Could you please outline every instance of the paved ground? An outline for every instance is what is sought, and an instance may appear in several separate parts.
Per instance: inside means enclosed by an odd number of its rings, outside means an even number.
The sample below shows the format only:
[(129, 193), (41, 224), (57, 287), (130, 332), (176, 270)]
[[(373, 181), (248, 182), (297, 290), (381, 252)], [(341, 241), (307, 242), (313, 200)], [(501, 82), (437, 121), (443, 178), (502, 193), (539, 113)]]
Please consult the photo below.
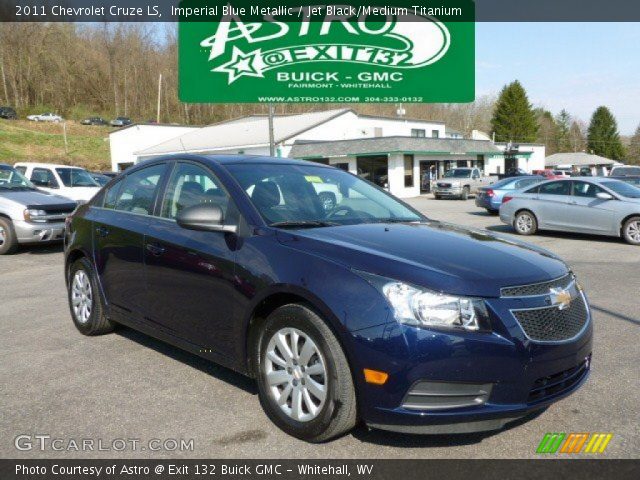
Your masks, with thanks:
[[(544, 233), (530, 240), (559, 254), (569, 262), (588, 291), (595, 313), (595, 341), (592, 378), (581, 390), (534, 419), (496, 434), (436, 437), (398, 435), (359, 428), (351, 434), (325, 445), (309, 445), (287, 436), (272, 425), (261, 410), (253, 383), (241, 376), (125, 328), (117, 333), (95, 338), (82, 337), (75, 329), (69, 317), (63, 281), (61, 248), (33, 248), (8, 257), (0, 257), (0, 457), (19, 458), (52, 457), (62, 458), (125, 457), (294, 458), (516, 458), (533, 457), (536, 447), (545, 432), (614, 432), (606, 457), (639, 457), (640, 439), (639, 425), (640, 355), (640, 250), (615, 239)], [(151, 439), (195, 439), (193, 452), (107, 451), (90, 453), (39, 451), (19, 452), (14, 447), (14, 438), (21, 434), (48, 434), (53, 437), (102, 439), (107, 446), (115, 439), (140, 439), (144, 446)], [(498, 219), (474, 208), (473, 201), (438, 201), (420, 198), (411, 202), (433, 218), (509, 233)]]

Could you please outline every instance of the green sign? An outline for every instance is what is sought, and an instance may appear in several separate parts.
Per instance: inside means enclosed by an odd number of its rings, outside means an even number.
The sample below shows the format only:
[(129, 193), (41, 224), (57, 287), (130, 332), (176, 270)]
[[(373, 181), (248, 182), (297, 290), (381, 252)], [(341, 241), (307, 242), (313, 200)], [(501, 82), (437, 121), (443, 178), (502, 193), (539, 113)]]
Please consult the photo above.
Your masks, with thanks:
[(266, 7), (234, 0), (214, 6), (208, 6), (200, 0), (185, 0), (180, 5), (179, 44), (179, 81), (180, 99), (185, 102), (233, 103), (244, 102), (288, 103), (425, 102), (471, 102), (475, 95), (475, 44), (474, 3), (470, 0), (442, 1), (450, 7), (431, 8), (414, 4), (420, 2), (405, 0), (406, 6), (400, 6), (403, 0), (392, 0), (393, 6), (337, 5), (308, 5), (292, 4)]

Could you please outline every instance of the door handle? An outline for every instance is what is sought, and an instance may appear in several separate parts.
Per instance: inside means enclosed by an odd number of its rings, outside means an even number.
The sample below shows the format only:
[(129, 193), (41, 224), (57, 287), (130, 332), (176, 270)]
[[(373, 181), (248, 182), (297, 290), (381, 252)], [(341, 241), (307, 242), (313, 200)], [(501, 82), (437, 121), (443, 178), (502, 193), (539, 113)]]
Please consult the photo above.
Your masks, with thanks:
[(105, 237), (109, 235), (109, 231), (106, 227), (102, 226), (100, 226), (96, 228), (96, 233), (101, 237)]
[(152, 243), (148, 243), (145, 248), (148, 251), (153, 255), (155, 256), (159, 256), (165, 253), (166, 249), (162, 246), (158, 244)]

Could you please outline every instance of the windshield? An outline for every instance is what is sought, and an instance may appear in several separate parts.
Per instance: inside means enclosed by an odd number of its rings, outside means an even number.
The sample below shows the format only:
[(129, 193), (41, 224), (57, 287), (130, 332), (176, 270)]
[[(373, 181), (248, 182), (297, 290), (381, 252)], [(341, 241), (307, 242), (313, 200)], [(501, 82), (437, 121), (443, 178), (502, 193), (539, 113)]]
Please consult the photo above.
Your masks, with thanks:
[(316, 227), (334, 225), (345, 225), (388, 222), (413, 222), (426, 221), (425, 217), (368, 182), (339, 169), (322, 167), (279, 164), (234, 164), (225, 166), (250, 197), (253, 204), (268, 224), (283, 227)]
[(6, 165), (0, 165), (0, 189), (35, 189), (35, 186), (30, 181), (14, 168)]
[(67, 187), (94, 187), (99, 186), (98, 184), (87, 171), (79, 168), (56, 168), (56, 171), (60, 177), (63, 183)]
[(600, 183), (604, 186), (610, 189), (616, 193), (622, 196), (629, 198), (640, 198), (640, 188), (636, 187), (625, 182), (619, 181), (608, 181)]
[(444, 174), (444, 178), (466, 178), (470, 177), (471, 171), (470, 169), (453, 169), (448, 171)]
[(640, 167), (636, 167), (630, 166), (632, 167), (617, 167), (613, 168), (612, 175), (640, 175)]

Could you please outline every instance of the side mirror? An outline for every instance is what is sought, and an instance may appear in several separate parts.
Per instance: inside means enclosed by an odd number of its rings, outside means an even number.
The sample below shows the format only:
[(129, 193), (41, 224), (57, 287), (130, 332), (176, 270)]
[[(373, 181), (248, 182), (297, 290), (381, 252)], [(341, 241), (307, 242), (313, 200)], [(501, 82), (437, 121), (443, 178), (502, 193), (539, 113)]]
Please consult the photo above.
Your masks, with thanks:
[(613, 200), (614, 198), (611, 194), (604, 192), (598, 192), (596, 195), (597, 198), (601, 200)]
[(210, 203), (202, 203), (182, 209), (178, 214), (176, 220), (179, 225), (186, 229), (202, 231), (207, 231), (228, 232), (235, 233), (238, 227), (234, 225), (224, 225), (224, 216), (221, 208), (217, 205)]

